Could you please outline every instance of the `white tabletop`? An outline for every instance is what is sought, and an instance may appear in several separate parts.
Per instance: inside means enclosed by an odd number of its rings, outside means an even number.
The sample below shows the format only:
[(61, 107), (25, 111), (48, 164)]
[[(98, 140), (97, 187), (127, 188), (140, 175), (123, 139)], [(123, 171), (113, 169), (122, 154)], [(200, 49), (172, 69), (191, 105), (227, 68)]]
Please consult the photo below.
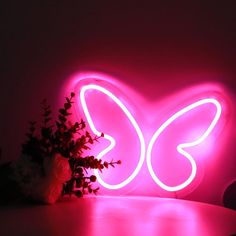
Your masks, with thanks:
[(22, 236), (34, 235), (47, 236), (61, 235), (66, 236), (72, 235), (91, 236), (111, 236), (115, 235), (124, 236), (128, 235), (143, 236), (171, 235), (192, 236), (196, 235), (201, 236), (209, 235), (218, 236), (216, 235), (225, 236), (236, 234), (236, 211), (221, 207), (202, 203), (174, 199), (158, 198), (132, 197), (86, 197), (88, 198), (67, 200), (53, 205), (48, 205), (8, 207), (0, 207), (0, 236), (8, 235), (13, 236), (15, 235)]

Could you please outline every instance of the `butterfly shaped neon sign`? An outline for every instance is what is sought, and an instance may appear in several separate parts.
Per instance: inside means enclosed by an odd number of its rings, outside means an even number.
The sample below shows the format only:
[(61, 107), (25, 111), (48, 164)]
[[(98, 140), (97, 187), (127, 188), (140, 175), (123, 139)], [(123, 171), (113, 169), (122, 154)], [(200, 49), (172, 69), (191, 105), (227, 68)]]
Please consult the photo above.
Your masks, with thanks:
[[(130, 111), (121, 99), (108, 89), (94, 81), (80, 87), (79, 100), (86, 119), (93, 133), (98, 136), (102, 133), (96, 126), (87, 102), (86, 94), (90, 92), (98, 92), (109, 98), (112, 103), (122, 111), (129, 121), (138, 138), (139, 148), (140, 152), (138, 162), (131, 174), (124, 180), (117, 184), (110, 184), (105, 181), (96, 169), (94, 172), (98, 181), (102, 186), (108, 189), (121, 189), (130, 183), (139, 173), (146, 159), (147, 166), (150, 174), (155, 183), (164, 190), (170, 192), (175, 192), (183, 189), (190, 185), (196, 176), (197, 170), (197, 166), (194, 157), (185, 149), (200, 145), (212, 132), (220, 119), (222, 112), (222, 107), (219, 101), (214, 97), (208, 97), (199, 99), (181, 108), (162, 123), (152, 136), (148, 144), (146, 145), (143, 133), (138, 123)], [(171, 125), (180, 118), (192, 111), (205, 106), (214, 106), (215, 112), (210, 123), (203, 133), (196, 139), (181, 143), (178, 144), (176, 148), (178, 153), (190, 163), (191, 167), (191, 171), (186, 179), (180, 183), (173, 186), (170, 185), (161, 180), (152, 165), (153, 153), (153, 147), (157, 142), (159, 138), (168, 128)], [(111, 134), (104, 133), (104, 138), (109, 141), (109, 145), (104, 148), (97, 156), (98, 160), (107, 155), (116, 146), (117, 142)]]

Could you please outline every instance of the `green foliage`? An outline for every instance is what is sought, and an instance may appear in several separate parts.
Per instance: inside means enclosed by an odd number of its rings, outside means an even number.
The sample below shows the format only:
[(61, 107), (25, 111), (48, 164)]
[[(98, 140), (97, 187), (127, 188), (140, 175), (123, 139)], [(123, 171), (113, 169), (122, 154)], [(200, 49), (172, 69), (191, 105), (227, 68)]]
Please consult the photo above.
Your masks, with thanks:
[(53, 121), (51, 108), (47, 103), (46, 98), (42, 103), (42, 115), (43, 119), (40, 128), (40, 134), (35, 133), (37, 132), (36, 122), (29, 122), (29, 132), (26, 134), (28, 138), (26, 142), (22, 146), (22, 153), (31, 157), (33, 161), (43, 165), (43, 161), (46, 156), (51, 156), (56, 153), (60, 153), (63, 157), (67, 158), (72, 172), (71, 179), (63, 184), (63, 188), (62, 195), (70, 195), (74, 194), (78, 197), (82, 197), (86, 193), (92, 193), (96, 194), (99, 188), (93, 188), (92, 183), (96, 182), (96, 176), (92, 175), (88, 175), (88, 169), (97, 169), (101, 171), (105, 168), (113, 167), (117, 164), (121, 164), (121, 160), (108, 162), (99, 160), (93, 156), (82, 157), (84, 151), (90, 150), (92, 145), (105, 135), (103, 133), (99, 136), (92, 136), (86, 129), (86, 123), (82, 120), (73, 123), (69, 120), (69, 116), (73, 114), (70, 111), (73, 104), (74, 93), (70, 93), (70, 97), (66, 97), (66, 101), (63, 107), (59, 109), (57, 119)]

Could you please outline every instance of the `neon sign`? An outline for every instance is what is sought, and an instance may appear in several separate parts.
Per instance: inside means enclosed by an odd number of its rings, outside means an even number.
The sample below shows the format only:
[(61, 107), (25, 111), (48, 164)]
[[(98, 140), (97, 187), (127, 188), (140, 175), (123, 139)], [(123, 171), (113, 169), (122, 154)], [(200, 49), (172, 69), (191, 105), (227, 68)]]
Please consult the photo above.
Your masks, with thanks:
[[(109, 90), (102, 86), (95, 84), (88, 84), (81, 87), (80, 92), (80, 101), (86, 119), (92, 131), (96, 135), (100, 135), (102, 131), (97, 129), (95, 125), (86, 101), (86, 93), (89, 91), (96, 91), (101, 93), (108, 97), (113, 103), (115, 103), (128, 119), (130, 124), (134, 129), (137, 135), (139, 142), (139, 160), (136, 166), (130, 175), (123, 181), (117, 184), (109, 184), (103, 180), (97, 170), (94, 171), (98, 181), (101, 185), (108, 189), (121, 189), (130, 183), (139, 173), (146, 159), (148, 170), (155, 183), (164, 190), (171, 192), (182, 190), (192, 183), (196, 176), (197, 170), (197, 165), (192, 155), (185, 149), (199, 145), (212, 133), (221, 115), (222, 111), (221, 104), (214, 98), (202, 98), (182, 108), (167, 119), (155, 132), (146, 146), (144, 136), (139, 125), (125, 104), (114, 94)], [(179, 143), (176, 148), (178, 153), (190, 163), (191, 167), (191, 172), (185, 180), (178, 184), (171, 186), (163, 182), (155, 171), (152, 164), (153, 155), (152, 154), (154, 146), (164, 131), (167, 130), (170, 125), (181, 117), (190, 112), (207, 105), (215, 106), (216, 111), (212, 120), (201, 136), (194, 140), (190, 140), (187, 142)], [(109, 141), (110, 144), (97, 155), (98, 160), (102, 158), (112, 150), (116, 146), (117, 142), (111, 135), (104, 133), (104, 138)]]

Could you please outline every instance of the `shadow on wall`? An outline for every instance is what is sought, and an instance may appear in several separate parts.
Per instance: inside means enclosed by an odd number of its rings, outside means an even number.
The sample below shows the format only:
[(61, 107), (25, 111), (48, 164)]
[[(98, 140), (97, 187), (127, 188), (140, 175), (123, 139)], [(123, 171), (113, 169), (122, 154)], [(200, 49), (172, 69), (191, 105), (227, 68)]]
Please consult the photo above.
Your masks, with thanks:
[(236, 181), (234, 181), (225, 189), (223, 197), (223, 203), (225, 207), (230, 208), (236, 210)]

